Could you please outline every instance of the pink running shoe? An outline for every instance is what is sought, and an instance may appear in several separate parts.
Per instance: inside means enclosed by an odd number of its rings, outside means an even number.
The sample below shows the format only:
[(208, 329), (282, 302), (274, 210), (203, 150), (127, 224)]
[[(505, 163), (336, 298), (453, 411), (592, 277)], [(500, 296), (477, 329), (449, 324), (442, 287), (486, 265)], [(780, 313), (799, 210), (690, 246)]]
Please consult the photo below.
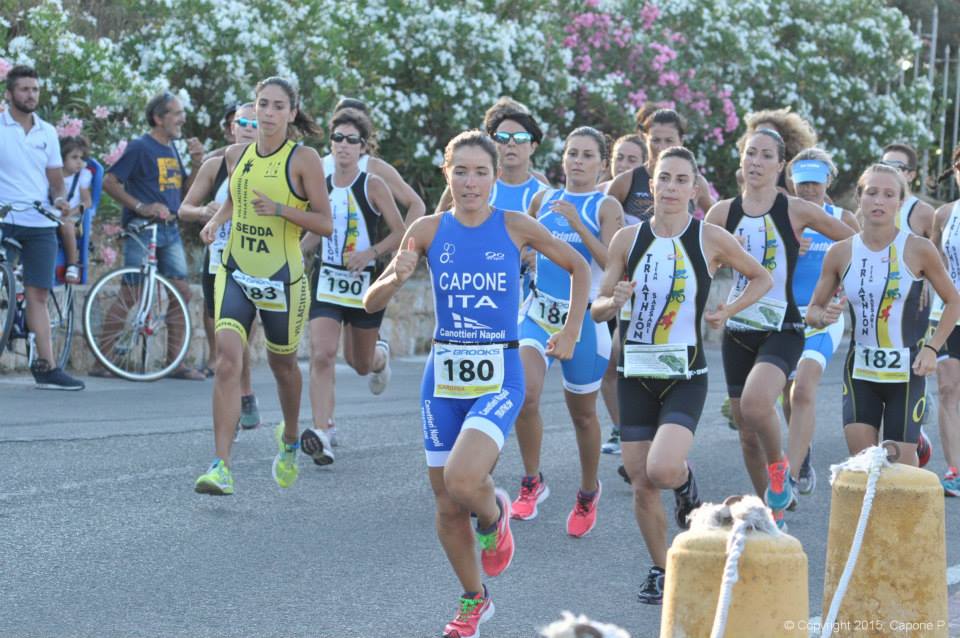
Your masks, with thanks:
[(496, 489), (496, 496), (501, 508), (501, 514), (493, 532), (486, 534), (477, 532), (476, 536), (481, 547), (481, 563), (485, 574), (491, 577), (497, 576), (507, 569), (512, 561), (514, 553), (514, 542), (510, 527), (511, 510), (509, 498), (506, 492), (501, 489)]
[(522, 479), (520, 491), (516, 500), (512, 503), (511, 510), (512, 510), (511, 517), (520, 520), (531, 520), (537, 517), (538, 511), (537, 506), (548, 498), (550, 494), (549, 487), (545, 484), (541, 473), (535, 478), (526, 477)]
[(595, 495), (591, 498), (587, 498), (583, 497), (582, 492), (578, 491), (577, 500), (573, 509), (567, 519), (567, 533), (572, 536), (578, 538), (585, 536), (595, 527), (597, 518), (597, 507), (602, 491), (602, 485), (598, 479), (598, 486)]
[(493, 617), (495, 610), (492, 600), (485, 585), (482, 593), (472, 598), (464, 597), (459, 598), (459, 609), (456, 617), (446, 625), (442, 634), (443, 638), (480, 638), (479, 625)]

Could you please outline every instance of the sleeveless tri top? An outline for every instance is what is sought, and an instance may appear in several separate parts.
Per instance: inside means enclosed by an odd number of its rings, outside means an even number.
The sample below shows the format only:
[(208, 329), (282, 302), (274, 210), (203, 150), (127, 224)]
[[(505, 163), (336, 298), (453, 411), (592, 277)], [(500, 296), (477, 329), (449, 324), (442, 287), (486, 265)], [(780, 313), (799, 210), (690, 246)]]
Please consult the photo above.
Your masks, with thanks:
[[(331, 206), (333, 229), (330, 237), (323, 237), (321, 249), (318, 254), (323, 263), (339, 267), (346, 267), (350, 252), (367, 250), (373, 245), (380, 241), (379, 223), (382, 215), (369, 203), (367, 192), (368, 174), (360, 171), (349, 186), (339, 187), (334, 185), (332, 174), (326, 176), (326, 184)], [(371, 268), (375, 266), (376, 260), (371, 260), (367, 267)]]
[[(627, 275), (636, 285), (629, 310), (629, 318), (620, 317), (620, 333), (622, 342), (657, 345), (666, 344), (678, 344), (687, 346), (689, 369), (693, 372), (706, 369), (706, 362), (703, 352), (700, 327), (712, 280), (703, 246), (703, 222), (690, 217), (686, 228), (676, 237), (663, 237), (657, 236), (648, 220), (640, 224), (632, 247), (627, 258)], [(624, 365), (623, 355), (621, 351), (620, 368)]]
[(906, 243), (911, 233), (901, 229), (888, 246), (878, 251), (868, 248), (859, 234), (852, 238), (851, 260), (842, 278), (843, 287), (851, 308), (853, 340), (856, 345), (877, 348), (918, 348), (915, 335), (925, 329), (927, 325), (917, 325), (916, 313), (908, 311), (918, 303), (923, 281), (912, 274), (904, 259)]
[(641, 165), (632, 169), (629, 193), (623, 207), (625, 216), (629, 215), (643, 221), (649, 219), (652, 214), (653, 198), (650, 182), (651, 178), (645, 166)]
[(896, 226), (898, 229), (907, 231), (913, 233), (910, 224), (910, 218), (919, 200), (918, 196), (912, 195), (905, 199), (901, 206), (896, 219)]
[(464, 226), (450, 211), (442, 213), (436, 233), (427, 253), (427, 261), (431, 277), (436, 319), (435, 340), (459, 343), (497, 343), (512, 342), (518, 339), (518, 318), (520, 295), (520, 254), (507, 229), (504, 211), (495, 208), (483, 223), (475, 227)]
[[(762, 215), (754, 217), (746, 215), (742, 206), (742, 196), (738, 196), (731, 202), (725, 228), (744, 243), (745, 250), (764, 266), (772, 276), (774, 281), (773, 287), (762, 299), (727, 322), (727, 327), (734, 330), (776, 330), (802, 327), (802, 319), (794, 299), (793, 278), (799, 251), (799, 245), (789, 217), (788, 198), (782, 193), (778, 193), (771, 209)], [(749, 279), (740, 273), (734, 272), (735, 282), (728, 301), (735, 300), (747, 286)]]
[[(591, 285), (590, 300), (593, 300), (598, 292), (603, 270), (593, 258), (579, 233), (571, 227), (566, 218), (550, 210), (549, 203), (561, 199), (571, 202), (577, 210), (583, 223), (595, 237), (600, 238), (600, 206), (606, 195), (597, 191), (586, 193), (571, 193), (563, 189), (548, 192), (543, 198), (537, 220), (546, 227), (554, 237), (571, 245), (589, 264), (591, 271)], [(570, 273), (538, 252), (536, 289), (558, 300), (569, 301), (570, 289)]]
[(502, 210), (526, 213), (535, 195), (542, 190), (546, 190), (550, 187), (532, 176), (528, 180), (518, 185), (509, 184), (498, 179), (495, 183), (491, 193), (489, 202), (491, 207)]
[(304, 211), (308, 208), (308, 201), (296, 193), (290, 178), (290, 163), (298, 144), (288, 140), (269, 156), (260, 156), (256, 143), (251, 143), (244, 149), (229, 181), (233, 208), (232, 228), (223, 256), (223, 262), (228, 270), (239, 270), (247, 275), (290, 283), (297, 281), (303, 274), (303, 260), (299, 242), (302, 228), (281, 217), (257, 215), (254, 209), (255, 190), (281, 204)]
[[(811, 243), (806, 253), (798, 256), (797, 262), (793, 277), (793, 288), (794, 300), (799, 308), (805, 308), (809, 303), (822, 269), (822, 265), (827, 251), (834, 242), (820, 232), (808, 228), (803, 231), (803, 238), (810, 239)], [(838, 220), (842, 221), (843, 209), (827, 203), (823, 203), (824, 212)]]

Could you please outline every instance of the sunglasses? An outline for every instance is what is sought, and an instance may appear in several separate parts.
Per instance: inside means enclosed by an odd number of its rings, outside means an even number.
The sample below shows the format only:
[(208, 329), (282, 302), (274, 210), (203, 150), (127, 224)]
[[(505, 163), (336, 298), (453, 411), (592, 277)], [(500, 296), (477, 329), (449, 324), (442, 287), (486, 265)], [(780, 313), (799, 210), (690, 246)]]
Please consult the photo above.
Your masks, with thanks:
[(534, 136), (530, 133), (525, 131), (511, 133), (499, 131), (493, 135), (493, 139), (497, 142), (504, 145), (508, 144), (512, 138), (516, 144), (520, 144), (532, 142)]
[(242, 128), (252, 127), (254, 129), (258, 129), (258, 121), (254, 119), (238, 118), (234, 121)]
[(340, 143), (345, 142), (351, 145), (357, 145), (364, 142), (364, 138), (359, 135), (355, 134), (344, 135), (344, 134), (338, 132), (331, 135), (331, 140), (336, 143)]
[(899, 160), (887, 160), (879, 162), (882, 164), (896, 169), (902, 172), (907, 172), (911, 171), (915, 169), (904, 162)]

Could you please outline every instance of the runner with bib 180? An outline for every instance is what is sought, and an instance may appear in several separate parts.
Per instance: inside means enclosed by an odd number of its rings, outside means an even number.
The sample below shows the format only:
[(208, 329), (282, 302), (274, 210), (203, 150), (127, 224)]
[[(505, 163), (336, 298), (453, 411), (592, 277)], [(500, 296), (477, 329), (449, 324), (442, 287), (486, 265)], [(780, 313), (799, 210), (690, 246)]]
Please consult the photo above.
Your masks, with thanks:
[[(350, 334), (344, 345), (344, 360), (360, 375), (384, 372), (389, 365), (389, 349), (377, 346), (383, 312), (370, 314), (363, 310), (362, 297), (378, 273), (378, 259), (398, 249), (404, 230), (404, 224), (389, 188), (382, 179), (360, 170), (359, 163), (373, 134), (373, 124), (362, 111), (348, 108), (337, 111), (330, 122), (330, 135), (335, 170), (325, 178), (333, 215), (333, 233), (327, 238), (308, 233), (300, 243), (305, 253), (320, 245), (311, 282), (310, 330), (311, 350), (310, 396), (313, 415), (313, 427), (304, 429), (301, 438), (301, 449), (319, 465), (334, 463), (333, 442), (328, 432), (333, 422), (335, 403), (335, 365), (342, 329)], [(381, 233), (381, 220), (386, 223), (389, 233)]]
[(225, 156), (229, 173), (229, 196), (217, 213), (203, 228), (200, 236), (208, 246), (215, 240), (217, 229), (228, 220), (232, 221), (230, 234), (215, 281), (218, 366), (214, 387), (213, 406), (216, 457), (209, 470), (196, 480), (195, 491), (216, 495), (233, 494), (234, 488), (229, 462), (235, 426), (240, 415), (240, 379), (243, 351), (253, 322), (259, 313), (265, 336), (269, 364), (276, 380), (278, 395), (284, 419), (275, 432), (278, 449), (272, 468), (273, 478), (283, 489), (294, 484), (298, 474), (296, 454), (299, 446), (299, 412), (302, 380), (295, 353), (305, 324), (309, 299), (299, 238), (303, 229), (322, 235), (331, 234), (332, 220), (321, 160), (315, 150), (299, 145), (287, 136), (293, 130), (306, 135), (320, 135), (315, 123), (300, 109), (297, 92), (286, 79), (271, 76), (256, 86), (257, 142), (245, 145), (237, 144), (227, 149)]
[[(774, 287), (760, 301), (727, 320), (722, 345), (722, 356), (732, 411), (738, 426), (745, 463), (756, 493), (763, 494), (779, 525), (783, 526), (783, 511), (792, 503), (793, 495), (788, 478), (789, 463), (782, 450), (779, 417), (774, 406), (804, 348), (804, 324), (793, 297), (792, 280), (799, 249), (798, 236), (809, 227), (836, 241), (851, 236), (855, 231), (841, 221), (824, 214), (822, 208), (804, 200), (783, 194), (777, 187), (777, 181), (784, 168), (785, 145), (781, 136), (773, 130), (761, 128), (743, 139), (741, 162), (744, 184), (743, 195), (716, 203), (709, 211), (705, 221), (726, 227), (774, 277)], [(730, 295), (731, 301), (740, 295), (748, 282), (742, 275), (737, 274)]]
[(426, 256), (432, 283), (437, 324), (421, 387), (421, 416), (429, 477), (437, 505), (436, 524), (439, 539), (464, 590), (456, 617), (446, 626), (442, 635), (447, 638), (479, 637), (479, 624), (493, 616), (494, 608), (490, 594), (481, 579), (471, 527), (471, 512), (477, 516), (476, 538), (480, 545), (483, 572), (492, 578), (503, 572), (513, 559), (514, 543), (510, 528), (510, 501), (504, 490), (496, 490), (491, 473), (524, 399), (524, 376), (518, 349), (518, 323), (521, 249), (530, 245), (572, 276), (568, 321), (549, 338), (546, 355), (561, 359), (570, 359), (587, 306), (591, 273), (582, 257), (566, 243), (554, 238), (547, 229), (525, 215), (491, 208), (488, 202), (498, 172), (498, 151), (490, 137), (475, 130), (459, 134), (446, 147), (443, 171), (454, 201), (452, 210), (421, 219), (406, 231), (401, 250), (366, 294), (363, 302), (368, 313), (380, 312), (415, 270), (421, 255)]
[[(682, 146), (664, 149), (654, 167), (652, 219), (618, 231), (611, 243), (600, 291), (590, 310), (596, 322), (620, 316), (621, 349), (617, 397), (620, 406), (622, 459), (634, 491), (635, 516), (654, 564), (639, 595), (641, 603), (660, 604), (662, 600), (667, 548), (667, 523), (660, 496), (661, 488), (674, 491), (675, 519), (680, 529), (688, 528), (687, 516), (701, 504), (694, 475), (686, 460), (707, 394), (707, 368), (700, 331), (701, 316), (718, 330), (725, 320), (757, 302), (773, 285), (771, 275), (723, 228), (701, 222), (688, 214), (688, 204), (695, 196), (698, 171), (694, 155)], [(742, 294), (727, 306), (704, 314), (714, 271), (727, 264), (748, 280)]]
[[(898, 462), (918, 466), (917, 444), (925, 401), (925, 377), (936, 371), (938, 352), (945, 344), (960, 316), (960, 296), (945, 269), (939, 253), (930, 241), (896, 226), (897, 213), (907, 193), (906, 181), (897, 169), (877, 164), (867, 169), (858, 181), (857, 188), (863, 220), (863, 230), (854, 237), (836, 244), (829, 249), (807, 313), (807, 323), (815, 327), (824, 327), (834, 323), (845, 309), (845, 302), (831, 303), (835, 290), (841, 285), (851, 306), (852, 337), (843, 380), (843, 412), (844, 432), (850, 453), (855, 454), (884, 440), (894, 441), (899, 449)], [(929, 282), (945, 304), (941, 320), (931, 337), (920, 347), (912, 337), (917, 331), (915, 310), (924, 281)]]
[[(607, 254), (607, 247), (615, 232), (622, 227), (623, 210), (616, 200), (596, 190), (598, 178), (608, 159), (606, 139), (595, 128), (581, 127), (571, 132), (566, 139), (563, 156), (566, 185), (565, 189), (541, 192), (534, 198), (529, 211), (553, 236), (569, 244), (591, 264), (591, 299), (596, 295)], [(539, 404), (547, 370), (552, 362), (547, 356), (547, 346), (551, 336), (566, 325), (571, 289), (565, 267), (551, 261), (548, 255), (539, 254), (537, 258), (536, 285), (526, 303), (527, 311), (520, 328), (520, 352), (526, 379), (526, 398), (517, 422), (517, 435), (525, 472), (519, 494), (513, 505), (513, 518), (528, 520), (537, 517), (537, 506), (549, 496), (549, 489), (540, 470), (543, 427)], [(596, 401), (611, 350), (611, 338), (607, 326), (587, 318), (580, 329), (573, 358), (561, 364), (565, 399), (575, 429), (581, 469), (580, 487), (566, 523), (567, 534), (580, 538), (592, 530), (597, 521), (597, 507), (602, 490), (598, 475), (601, 436)]]

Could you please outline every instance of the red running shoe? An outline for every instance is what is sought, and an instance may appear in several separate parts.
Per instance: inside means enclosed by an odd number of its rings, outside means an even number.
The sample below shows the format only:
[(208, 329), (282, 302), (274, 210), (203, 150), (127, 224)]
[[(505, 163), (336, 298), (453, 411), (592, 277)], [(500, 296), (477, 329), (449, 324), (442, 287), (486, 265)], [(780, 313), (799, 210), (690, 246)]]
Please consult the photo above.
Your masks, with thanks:
[(495, 494), (501, 509), (500, 517), (493, 532), (484, 535), (478, 531), (476, 535), (481, 548), (481, 563), (485, 574), (491, 577), (497, 576), (507, 569), (512, 561), (515, 547), (513, 537), (510, 529), (511, 507), (508, 495), (503, 489), (496, 489)]
[(492, 600), (487, 589), (484, 584), (482, 593), (474, 597), (460, 597), (459, 602), (459, 610), (455, 618), (444, 627), (443, 638), (480, 638), (479, 625), (493, 617), (495, 610)]
[(932, 453), (932, 445), (921, 427), (920, 433), (917, 444), (917, 453), (920, 469), (926, 466), (930, 460)]
[(583, 497), (582, 492), (578, 491), (576, 502), (573, 509), (567, 519), (567, 531), (569, 535), (578, 538), (585, 536), (595, 527), (597, 518), (597, 507), (602, 491), (602, 485), (598, 479), (598, 485), (597, 490), (592, 498), (587, 498)]
[(520, 491), (516, 500), (512, 503), (511, 510), (511, 517), (515, 519), (524, 520), (531, 520), (537, 517), (538, 511), (537, 505), (546, 500), (550, 494), (549, 487), (544, 483), (542, 473), (537, 476), (532, 478), (528, 477), (522, 478)]

